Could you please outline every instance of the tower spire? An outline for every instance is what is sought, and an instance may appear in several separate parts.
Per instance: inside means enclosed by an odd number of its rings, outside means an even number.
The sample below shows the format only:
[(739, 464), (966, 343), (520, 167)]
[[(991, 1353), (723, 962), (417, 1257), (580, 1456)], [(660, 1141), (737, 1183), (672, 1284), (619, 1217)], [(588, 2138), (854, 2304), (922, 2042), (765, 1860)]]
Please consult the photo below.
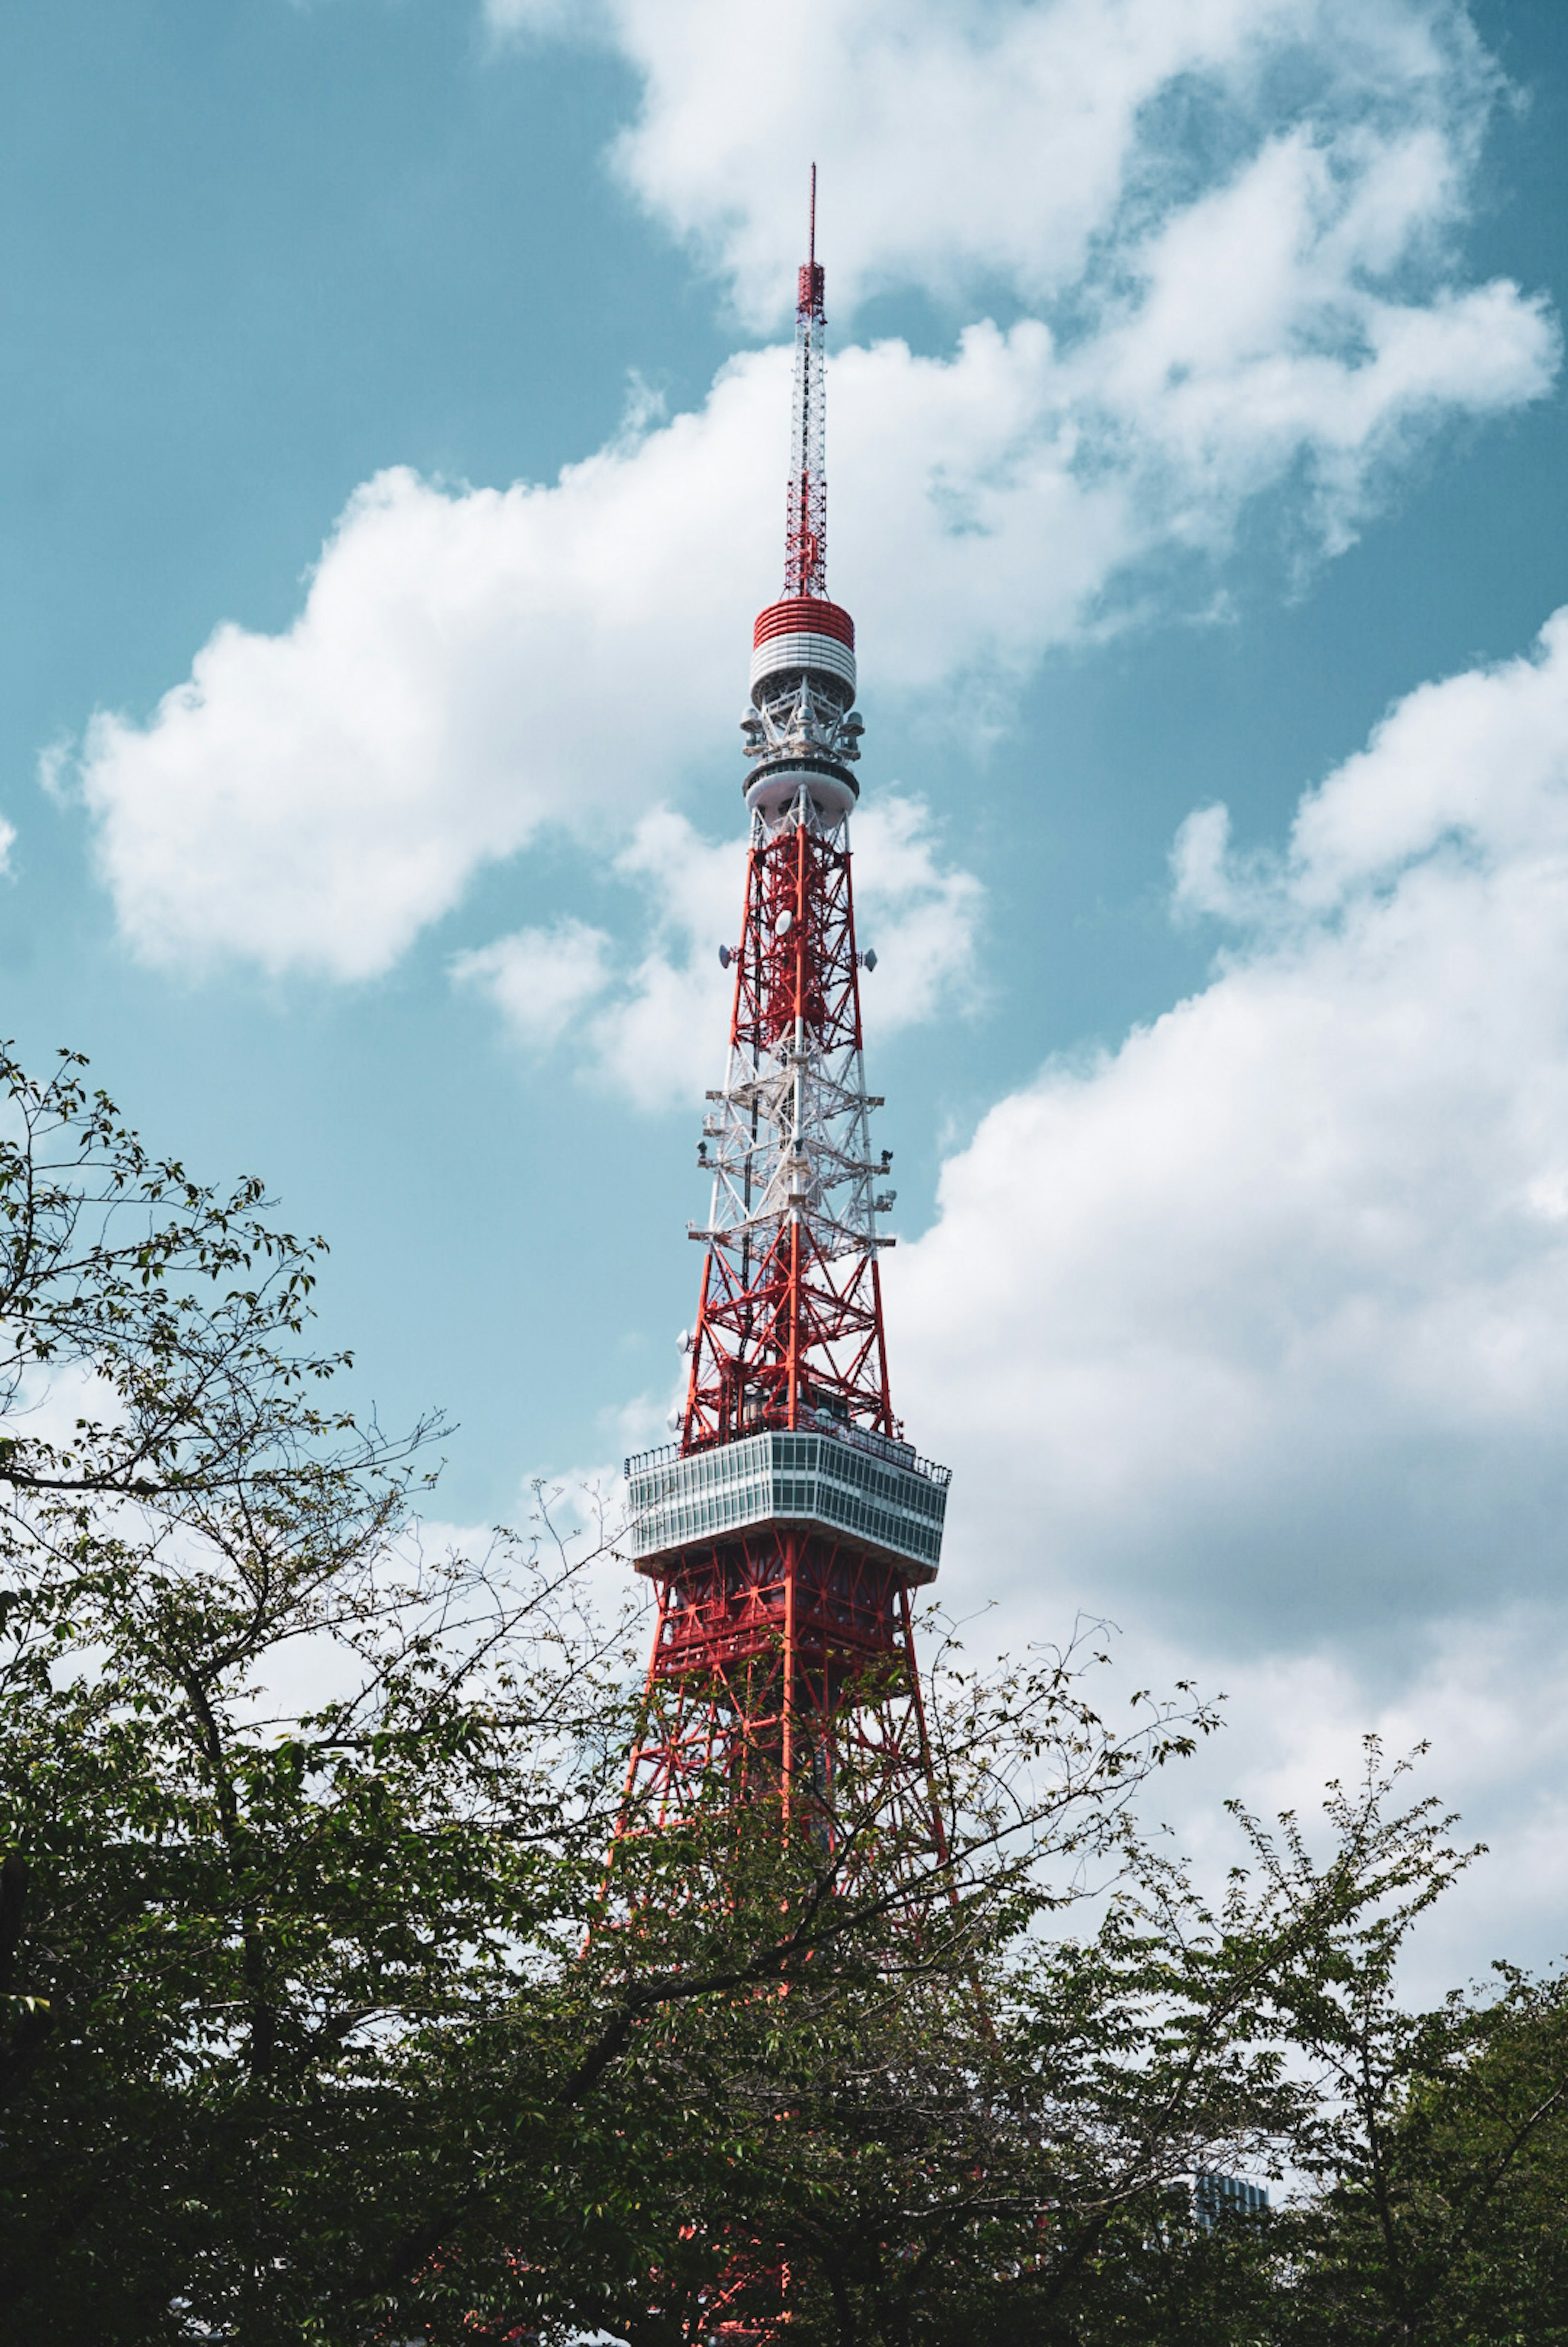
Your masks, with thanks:
[(791, 444), (793, 467), (788, 495), (784, 597), (826, 597), (825, 360), (825, 273), (815, 257), (817, 167), (811, 164), (809, 260), (799, 271)]

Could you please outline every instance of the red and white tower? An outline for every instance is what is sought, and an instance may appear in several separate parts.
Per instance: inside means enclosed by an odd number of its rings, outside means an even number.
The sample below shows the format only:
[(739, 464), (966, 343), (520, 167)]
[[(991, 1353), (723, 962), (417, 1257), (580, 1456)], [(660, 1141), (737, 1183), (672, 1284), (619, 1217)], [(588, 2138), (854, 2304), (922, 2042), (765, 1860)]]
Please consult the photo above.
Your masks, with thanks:
[(697, 1159), (712, 1183), (700, 1291), (679, 1440), (627, 1461), (632, 1555), (659, 1593), (646, 1729), (631, 1769), (657, 1815), (677, 1815), (719, 1775), (738, 1796), (774, 1799), (830, 1842), (847, 1811), (905, 1802), (930, 1819), (929, 1769), (909, 1593), (936, 1576), (949, 1472), (918, 1457), (893, 1412), (887, 1367), (880, 1275), (891, 1152), (873, 1153), (859, 989), (876, 955), (857, 950), (849, 835), (863, 723), (855, 710), (855, 631), (850, 613), (827, 597), (824, 446), (824, 272), (815, 260), (815, 171), (810, 258), (800, 270), (783, 595), (756, 620), (744, 733), (751, 835), (740, 942), (719, 955), (736, 977), (725, 1083), (711, 1093)]

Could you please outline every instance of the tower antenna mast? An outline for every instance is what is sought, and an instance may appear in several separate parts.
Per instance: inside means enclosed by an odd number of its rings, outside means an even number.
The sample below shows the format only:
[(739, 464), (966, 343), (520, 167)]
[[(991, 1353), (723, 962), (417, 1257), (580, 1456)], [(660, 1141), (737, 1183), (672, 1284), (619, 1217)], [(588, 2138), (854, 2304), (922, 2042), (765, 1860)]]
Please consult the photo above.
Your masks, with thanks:
[(816, 164), (811, 165), (809, 261), (799, 269), (792, 424), (792, 473), (788, 495), (784, 597), (826, 597), (827, 498), (825, 470), (825, 272), (815, 259)]

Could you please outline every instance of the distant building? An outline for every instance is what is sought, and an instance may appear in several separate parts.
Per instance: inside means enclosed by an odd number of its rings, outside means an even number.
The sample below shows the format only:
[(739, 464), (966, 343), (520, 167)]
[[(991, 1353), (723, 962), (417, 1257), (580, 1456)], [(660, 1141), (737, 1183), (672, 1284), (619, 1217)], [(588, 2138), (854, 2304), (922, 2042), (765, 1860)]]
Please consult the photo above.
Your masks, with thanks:
[(1267, 2188), (1241, 2178), (1218, 2173), (1199, 2171), (1195, 2178), (1193, 2205), (1196, 2220), (1202, 2230), (1212, 2231), (1221, 2215), (1250, 2215), (1268, 2210), (1269, 2203)]

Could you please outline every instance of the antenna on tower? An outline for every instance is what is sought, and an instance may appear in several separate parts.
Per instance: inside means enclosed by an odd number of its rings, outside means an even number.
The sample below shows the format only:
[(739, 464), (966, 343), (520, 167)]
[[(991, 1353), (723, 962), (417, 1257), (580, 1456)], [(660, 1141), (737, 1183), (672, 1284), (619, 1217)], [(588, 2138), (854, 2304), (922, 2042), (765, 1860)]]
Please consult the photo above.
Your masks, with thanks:
[(799, 271), (792, 436), (792, 471), (788, 498), (784, 597), (826, 597), (825, 367), (825, 272), (815, 258), (817, 165), (811, 164), (809, 260)]

